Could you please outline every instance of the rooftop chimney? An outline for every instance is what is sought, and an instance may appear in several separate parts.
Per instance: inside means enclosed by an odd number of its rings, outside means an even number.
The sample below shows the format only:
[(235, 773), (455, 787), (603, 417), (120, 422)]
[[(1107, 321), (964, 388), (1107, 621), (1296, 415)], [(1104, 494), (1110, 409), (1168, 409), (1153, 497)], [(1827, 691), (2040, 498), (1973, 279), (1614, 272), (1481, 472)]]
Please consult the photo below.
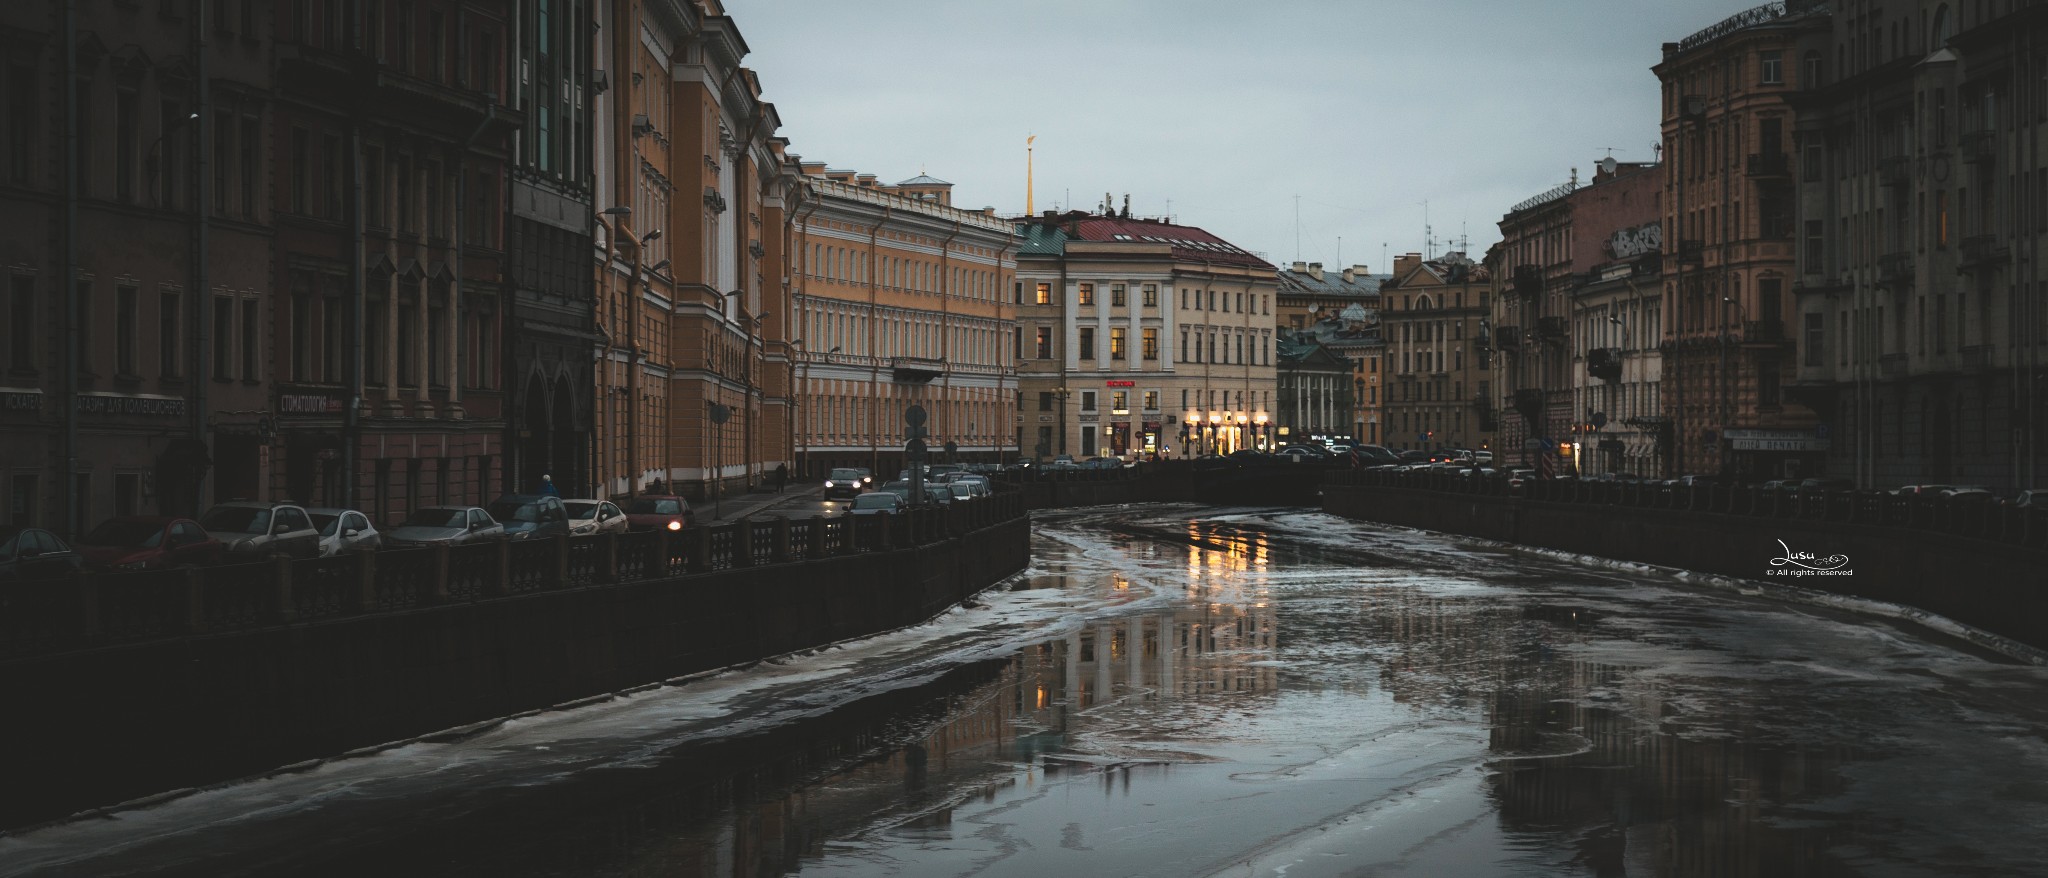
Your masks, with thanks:
[(1355, 281), (1355, 269), (1348, 267), (1342, 270), (1341, 275), (1344, 283), (1350, 284)]
[(1321, 281), (1324, 277), (1322, 269), (1322, 264), (1319, 262), (1311, 262), (1308, 266), (1308, 273), (1317, 280)]
[(1302, 261), (1297, 261), (1292, 263), (1291, 270), (1296, 273), (1305, 273), (1307, 270), (1307, 263)]

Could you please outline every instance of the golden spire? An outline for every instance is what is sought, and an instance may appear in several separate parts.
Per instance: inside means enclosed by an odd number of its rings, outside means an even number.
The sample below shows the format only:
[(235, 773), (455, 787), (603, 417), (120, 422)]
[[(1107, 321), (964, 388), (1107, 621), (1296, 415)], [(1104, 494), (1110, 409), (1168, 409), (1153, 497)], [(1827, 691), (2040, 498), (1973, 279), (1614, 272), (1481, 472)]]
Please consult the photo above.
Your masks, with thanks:
[(1032, 144), (1035, 140), (1035, 134), (1027, 136), (1027, 199), (1025, 215), (1029, 216), (1035, 213), (1033, 198), (1033, 171), (1032, 162), (1033, 148)]

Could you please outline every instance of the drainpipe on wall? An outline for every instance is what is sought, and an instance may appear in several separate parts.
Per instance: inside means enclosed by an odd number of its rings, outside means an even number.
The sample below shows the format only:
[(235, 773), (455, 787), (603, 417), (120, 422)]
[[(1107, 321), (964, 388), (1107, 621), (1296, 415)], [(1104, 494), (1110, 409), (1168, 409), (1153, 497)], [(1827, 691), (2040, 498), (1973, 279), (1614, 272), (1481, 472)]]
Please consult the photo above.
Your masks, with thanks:
[(62, 501), (61, 530), (66, 538), (75, 540), (82, 534), (83, 498), (79, 495), (77, 478), (79, 399), (80, 302), (75, 293), (78, 271), (77, 213), (79, 196), (77, 66), (77, 3), (65, 3), (63, 12), (64, 119), (64, 169), (62, 269), (56, 294), (66, 303), (63, 321), (64, 391), (62, 401), (63, 432), (59, 484), (52, 486)]
[[(194, 441), (207, 444), (208, 386), (211, 380), (210, 319), (211, 298), (208, 249), (211, 203), (208, 181), (214, 120), (211, 108), (206, 39), (208, 4), (198, 3), (193, 6), (193, 48), (197, 118), (193, 129), (198, 142), (195, 149), (193, 238), (192, 243), (193, 301), (189, 309), (198, 317), (194, 321), (195, 338), (191, 392), (190, 428)], [(204, 492), (203, 470), (195, 469), (192, 475), (191, 514), (198, 514)]]

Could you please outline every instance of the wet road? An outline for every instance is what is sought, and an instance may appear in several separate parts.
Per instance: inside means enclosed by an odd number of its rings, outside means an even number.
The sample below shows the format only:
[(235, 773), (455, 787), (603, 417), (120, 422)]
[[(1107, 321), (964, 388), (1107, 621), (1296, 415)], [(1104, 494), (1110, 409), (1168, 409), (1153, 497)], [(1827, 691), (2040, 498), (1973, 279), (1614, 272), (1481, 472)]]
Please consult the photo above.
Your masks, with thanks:
[(1677, 582), (1662, 575), (1509, 553), (1307, 513), (1158, 506), (1057, 514), (1040, 520), (1031, 573), (928, 626), (569, 711), (518, 720), (466, 739), (424, 743), (219, 789), (102, 819), (0, 838), (0, 875), (268, 874), (1005, 876), (1186, 875), (1993, 876), (2042, 874), (2048, 842), (2048, 672), (1888, 621)]

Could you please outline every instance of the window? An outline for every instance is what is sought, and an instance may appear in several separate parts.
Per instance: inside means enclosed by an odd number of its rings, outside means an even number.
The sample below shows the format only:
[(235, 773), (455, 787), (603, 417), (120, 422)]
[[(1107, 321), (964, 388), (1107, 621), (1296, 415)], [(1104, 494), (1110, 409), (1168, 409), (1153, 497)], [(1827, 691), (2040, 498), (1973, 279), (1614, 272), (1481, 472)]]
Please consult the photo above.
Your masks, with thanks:
[(1078, 304), (1082, 306), (1090, 306), (1095, 304), (1094, 284), (1090, 283), (1082, 283), (1078, 285)]
[(1083, 454), (1094, 455), (1099, 451), (1096, 442), (1097, 428), (1093, 426), (1082, 426), (1081, 431), (1081, 450)]
[[(381, 296), (373, 296), (366, 299), (364, 306), (365, 320), (362, 333), (363, 361), (366, 383), (374, 385), (384, 384), (386, 379), (386, 360), (388, 321), (388, 300)], [(483, 318), (479, 317), (479, 330), (478, 337), (480, 346), (485, 337)], [(483, 374), (483, 365), (478, 363), (479, 385)]]
[(1949, 225), (1948, 194), (1946, 190), (1937, 190), (1936, 194), (1935, 219), (1935, 244), (1937, 248), (1946, 248), (1949, 242)]
[(429, 302), (426, 345), (427, 349), (427, 382), (430, 386), (439, 387), (446, 386), (445, 373), (445, 361), (446, 353), (444, 343), (446, 317), (445, 308), (441, 305), (445, 295), (444, 288), (437, 289), (433, 301)]
[(34, 125), (37, 113), (36, 69), (33, 63), (13, 63), (7, 68), (6, 95), (6, 175), (14, 183), (27, 183), (32, 165), (30, 154), (34, 141)]
[(370, 147), (364, 150), (362, 166), (364, 177), (364, 209), (366, 225), (372, 228), (387, 228), (389, 224), (386, 201), (385, 167), (381, 148)]
[(1815, 367), (1824, 365), (1823, 354), (1825, 315), (1818, 313), (1806, 313), (1804, 317), (1804, 366)]
[(1078, 327), (1078, 357), (1082, 360), (1094, 359), (1096, 357), (1095, 350), (1095, 327)]
[(444, 13), (437, 8), (429, 12), (428, 40), (429, 44), (429, 68), (426, 75), (430, 79), (437, 81), (445, 79), (446, 31)]
[(181, 375), (179, 352), (181, 335), (180, 328), (182, 322), (181, 297), (178, 292), (161, 292), (159, 298), (159, 378), (172, 378)]
[(403, 156), (394, 162), (393, 168), (396, 179), (396, 194), (394, 206), (397, 213), (396, 226), (403, 231), (412, 231), (415, 227), (416, 218), (413, 191), (414, 182), (411, 157)]
[(1127, 351), (1127, 329), (1120, 327), (1113, 327), (1110, 331), (1110, 353), (1111, 359), (1120, 361), (1128, 358)]
[(122, 89), (117, 93), (116, 116), (116, 198), (124, 202), (136, 201), (136, 182), (135, 177), (137, 157), (137, 113), (138, 95), (133, 91)]
[(320, 358), (321, 368), (319, 380), (330, 383), (342, 383), (342, 365), (344, 323), (342, 317), (342, 300), (335, 296), (319, 296), (318, 300), (320, 312)]
[(305, 130), (295, 128), (291, 135), (291, 169), (289, 204), (291, 212), (302, 215), (309, 212), (310, 175), (309, 136)]
[(289, 369), (291, 381), (311, 381), (312, 347), (314, 316), (314, 297), (308, 289), (304, 288), (305, 281), (299, 280), (294, 283), (301, 288), (295, 290), (291, 296)]
[(1039, 411), (1052, 411), (1054, 408), (1053, 404), (1054, 394), (1049, 391), (1041, 391), (1039, 394)]
[(1142, 305), (1146, 307), (1156, 307), (1158, 304), (1158, 288), (1157, 284), (1145, 284), (1142, 288)]
[(1801, 254), (1803, 270), (1807, 275), (1817, 275), (1823, 273), (1823, 263), (1822, 252), (1824, 223), (1819, 220), (1806, 220), (1805, 225), (1804, 247)]
[(1050, 327), (1035, 327), (1035, 343), (1036, 359), (1043, 360), (1052, 359), (1052, 340)]
[(1051, 285), (1048, 283), (1037, 283), (1035, 289), (1035, 304), (1042, 305), (1046, 305), (1051, 304)]
[(1155, 361), (1159, 359), (1158, 342), (1158, 328), (1147, 327), (1142, 330), (1143, 358), (1149, 361)]
[(1766, 359), (1758, 362), (1758, 401), (1761, 408), (1776, 408), (1781, 405), (1779, 365), (1777, 361)]
[(86, 374), (95, 374), (91, 367), (90, 329), (95, 325), (92, 320), (92, 287), (90, 281), (78, 281), (74, 287), (78, 305), (79, 318), (78, 325), (79, 340), (76, 352), (76, 366), (79, 372)]
[(260, 335), (259, 302), (255, 299), (244, 299), (241, 303), (241, 350), (242, 370), (241, 377), (246, 381), (258, 381), (261, 375), (260, 358), (261, 354)]
[[(240, 165), (241, 173), (240, 212), (244, 217), (254, 219), (258, 211), (262, 161), (260, 121), (253, 117), (244, 117), (241, 124), (242, 148)], [(328, 164), (331, 175), (334, 162), (332, 155), (334, 138), (328, 137), (330, 156)]]
[(37, 328), (34, 277), (15, 275), (10, 278), (10, 291), (7, 311), (9, 326), (7, 333), (9, 341), (8, 362), (11, 370), (17, 372), (35, 372), (34, 348)]
[(234, 313), (233, 300), (227, 297), (214, 297), (212, 318), (213, 336), (212, 363), (213, 379), (224, 380), (232, 377), (234, 341)]
[(91, 123), (93, 118), (92, 83), (90, 79), (79, 77), (76, 94), (76, 131), (77, 137), (75, 154), (78, 194), (83, 198), (92, 197), (91, 174), (94, 167), (92, 159), (94, 152)]
[(1111, 305), (1119, 307), (1127, 305), (1126, 285), (1122, 284), (1113, 284), (1111, 287)]
[(1759, 75), (1761, 84), (1772, 85), (1783, 84), (1782, 63), (1782, 52), (1774, 51), (1760, 53)]
[(131, 286), (118, 286), (117, 291), (116, 314), (116, 375), (132, 377), (137, 375), (136, 365), (138, 341), (138, 290)]
[(1096, 402), (1097, 396), (1095, 391), (1080, 391), (1080, 410), (1084, 412), (1093, 412), (1097, 410)]
[(221, 111), (216, 112), (212, 132), (214, 154), (212, 159), (213, 171), (211, 212), (224, 215), (230, 207), (230, 182), (233, 176), (234, 157), (232, 153), (237, 131), (232, 113)]
[[(399, 69), (407, 73), (413, 72), (415, 61), (414, 55), (413, 30), (415, 23), (414, 6), (410, 0), (399, 0), (395, 8), (394, 15), (395, 33), (394, 52), (396, 63)], [(541, 40), (545, 40), (545, 25), (543, 24)], [(541, 20), (545, 23), (545, 14)]]
[(1128, 403), (1128, 391), (1111, 391), (1111, 415), (1125, 415), (1129, 414)]

